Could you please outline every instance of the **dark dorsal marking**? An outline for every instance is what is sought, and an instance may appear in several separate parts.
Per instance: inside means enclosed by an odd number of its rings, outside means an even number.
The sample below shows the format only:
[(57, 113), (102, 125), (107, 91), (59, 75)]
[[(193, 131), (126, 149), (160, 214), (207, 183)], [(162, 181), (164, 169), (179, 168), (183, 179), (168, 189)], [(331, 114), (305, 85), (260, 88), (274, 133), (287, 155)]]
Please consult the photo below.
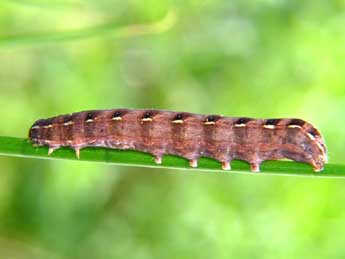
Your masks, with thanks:
[(218, 120), (222, 117), (218, 115), (210, 115), (206, 117), (204, 121), (204, 125), (214, 125), (216, 122)]
[(303, 127), (303, 126), (305, 123), (305, 121), (300, 119), (292, 119), (288, 124), (288, 126), (298, 126)]
[(242, 124), (246, 124), (250, 121), (254, 119), (251, 118), (244, 117), (242, 118), (236, 119), (238, 120), (234, 123), (239, 125)]
[(65, 115), (63, 119), (63, 123), (67, 123), (71, 121), (72, 120), (72, 116), (70, 115)]
[(128, 113), (128, 110), (124, 109), (117, 109), (119, 110), (115, 110), (112, 114), (112, 120), (117, 121), (121, 121), (123, 116), (127, 114), (125, 113)]
[(171, 122), (174, 124), (183, 124), (186, 119), (189, 115), (188, 113), (177, 113), (173, 118)]
[(153, 120), (154, 112), (152, 111), (145, 111), (141, 116), (141, 124), (148, 124), (148, 122), (152, 122)]
[(47, 121), (45, 119), (41, 119), (37, 121), (36, 121), (33, 126), (40, 126), (38, 127), (45, 125), (45, 121)]
[(176, 114), (176, 115), (173, 120), (175, 121), (176, 120), (183, 120), (184, 119), (184, 115), (185, 114), (180, 113)]
[(310, 128), (312, 129), (308, 130), (308, 133), (312, 135), (314, 137), (320, 136), (320, 134), (318, 130), (314, 128)]
[(209, 115), (211, 116), (206, 117), (205, 122), (215, 122), (216, 121), (216, 117), (213, 115)]
[(114, 112), (112, 116), (112, 118), (114, 118), (121, 117), (123, 114), (123, 112), (122, 112), (118, 110)]
[(274, 126), (278, 125), (278, 123), (282, 120), (280, 119), (269, 119), (265, 121), (265, 125), (269, 125)]
[(44, 119), (42, 126), (48, 126), (53, 124), (54, 123), (54, 119), (56, 118), (49, 118), (45, 120)]
[(88, 112), (84, 120), (86, 121), (84, 122), (92, 122), (92, 119), (93, 121), (96, 117), (96, 114), (92, 112)]
[(146, 111), (143, 115), (143, 119), (148, 119), (152, 118), (153, 115), (151, 111)]

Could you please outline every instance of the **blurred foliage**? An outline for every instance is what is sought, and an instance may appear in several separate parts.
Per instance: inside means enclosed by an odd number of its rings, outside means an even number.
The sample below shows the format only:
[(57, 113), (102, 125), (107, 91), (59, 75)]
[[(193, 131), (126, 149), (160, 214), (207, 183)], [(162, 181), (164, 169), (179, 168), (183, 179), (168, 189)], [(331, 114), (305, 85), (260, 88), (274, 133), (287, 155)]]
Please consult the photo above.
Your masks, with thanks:
[[(88, 0), (5, 0), (0, 2), (0, 86), (1, 120), (0, 135), (24, 137), (33, 121), (39, 118), (81, 110), (123, 107), (140, 108), (157, 108), (234, 116), (273, 117), (300, 117), (310, 121), (322, 131), (328, 145), (330, 162), (344, 163), (345, 127), (344, 113), (345, 107), (345, 1), (234, 0), (173, 1), (155, 0), (142, 1)], [(79, 162), (27, 160), (16, 158), (0, 158), (0, 258), (7, 258), (289, 258), (340, 258), (345, 256), (343, 246), (345, 229), (343, 203), (345, 192), (343, 180), (246, 175), (193, 173), (165, 171), (158, 169), (135, 169)], [(152, 28), (163, 21), (163, 26), (156, 30)]]

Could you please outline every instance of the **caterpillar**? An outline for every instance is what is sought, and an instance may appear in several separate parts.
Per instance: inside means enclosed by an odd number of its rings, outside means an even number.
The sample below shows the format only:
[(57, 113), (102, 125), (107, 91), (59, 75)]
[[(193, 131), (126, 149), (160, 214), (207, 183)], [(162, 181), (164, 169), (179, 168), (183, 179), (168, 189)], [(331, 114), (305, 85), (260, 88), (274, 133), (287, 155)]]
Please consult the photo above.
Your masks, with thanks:
[(33, 124), (29, 131), (29, 139), (34, 145), (39, 146), (47, 145), (49, 147), (48, 156), (55, 150), (63, 146), (68, 146), (74, 149), (77, 157), (80, 158), (80, 149), (88, 146), (136, 150), (153, 154), (155, 163), (161, 164), (164, 154), (176, 155), (188, 159), (191, 167), (197, 167), (199, 157), (208, 157), (219, 161), (223, 170), (231, 170), (231, 161), (235, 159), (243, 160), (249, 163), (251, 171), (259, 172), (261, 163), (266, 160), (289, 159), (310, 164), (315, 172), (322, 171), (327, 159), (326, 148), (323, 139), (318, 130), (309, 123), (301, 119), (257, 119), (245, 117), (227, 117), (219, 115), (204, 115), (185, 112), (177, 112), (161, 110), (115, 109), (111, 110), (92, 110), (79, 112), (38, 120)]

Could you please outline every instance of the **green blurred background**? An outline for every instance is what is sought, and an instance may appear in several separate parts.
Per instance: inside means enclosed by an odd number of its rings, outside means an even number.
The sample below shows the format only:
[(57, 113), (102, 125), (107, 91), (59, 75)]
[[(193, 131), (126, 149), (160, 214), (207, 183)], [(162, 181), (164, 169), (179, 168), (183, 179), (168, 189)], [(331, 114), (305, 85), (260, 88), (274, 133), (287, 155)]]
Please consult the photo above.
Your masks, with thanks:
[[(345, 1), (232, 0), (171, 1), (163, 0), (130, 0), (126, 1), (106, 0), (2, 0), (0, 4), (0, 135), (26, 137), (28, 129), (36, 119), (88, 109), (102, 109), (123, 107), (164, 109), (237, 116), (268, 117), (300, 117), (310, 121), (321, 130), (328, 146), (330, 163), (344, 163), (345, 127)], [(123, 167), (84, 162), (54, 161), (0, 157), (0, 258), (273, 258), (345, 258), (345, 181), (341, 179), (318, 179), (311, 177), (265, 176), (258, 174), (211, 173)]]

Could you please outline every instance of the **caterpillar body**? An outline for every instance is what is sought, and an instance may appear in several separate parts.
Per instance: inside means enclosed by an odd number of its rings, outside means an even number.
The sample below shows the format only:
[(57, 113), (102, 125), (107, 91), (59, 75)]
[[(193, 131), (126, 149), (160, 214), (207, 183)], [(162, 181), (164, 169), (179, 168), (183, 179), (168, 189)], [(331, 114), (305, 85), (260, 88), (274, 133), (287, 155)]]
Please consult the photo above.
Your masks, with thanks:
[(75, 150), (76, 156), (80, 157), (80, 149), (90, 146), (105, 147), (115, 149), (129, 149), (151, 153), (154, 157), (154, 161), (158, 164), (162, 163), (163, 154), (170, 154), (180, 156), (189, 160), (190, 166), (197, 167), (199, 157), (208, 157), (219, 161), (224, 170), (231, 170), (231, 161), (235, 159), (247, 161), (250, 165), (251, 171), (258, 172), (262, 162), (266, 160), (289, 159), (310, 164), (315, 171), (321, 171), (327, 159), (326, 148), (323, 139), (318, 130), (309, 123), (300, 119), (258, 119), (243, 117), (228, 117), (217, 115), (204, 115), (185, 112), (178, 112), (158, 110), (115, 109), (113, 110), (94, 110), (78, 112), (39, 120), (34, 123), (29, 132), (29, 138), (33, 144), (40, 146), (45, 145), (49, 146), (49, 156), (55, 150), (63, 146), (69, 146)]

